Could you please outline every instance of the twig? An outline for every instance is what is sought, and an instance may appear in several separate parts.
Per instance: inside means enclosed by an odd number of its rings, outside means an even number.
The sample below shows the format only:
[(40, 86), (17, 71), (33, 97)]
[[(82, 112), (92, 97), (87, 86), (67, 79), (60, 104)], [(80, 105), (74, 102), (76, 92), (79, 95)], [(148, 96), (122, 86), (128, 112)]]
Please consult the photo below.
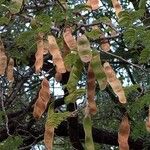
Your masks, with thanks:
[[(7, 131), (7, 135), (10, 136), (11, 136), (10, 131), (9, 133), (9, 129), (8, 122), (9, 122), (8, 117), (6, 113), (5, 106), (4, 105), (4, 101), (3, 96), (4, 98), (3, 91), (0, 91), (1, 104), (3, 113), (4, 113), (5, 119), (5, 126)], [(2, 89), (2, 88), (1, 87), (1, 89)]]
[(102, 50), (100, 50), (100, 52), (105, 53), (119, 59), (120, 60), (121, 60), (131, 65), (144, 71), (148, 71), (138, 65), (135, 64), (130, 62), (119, 56), (109, 52), (106, 52)]

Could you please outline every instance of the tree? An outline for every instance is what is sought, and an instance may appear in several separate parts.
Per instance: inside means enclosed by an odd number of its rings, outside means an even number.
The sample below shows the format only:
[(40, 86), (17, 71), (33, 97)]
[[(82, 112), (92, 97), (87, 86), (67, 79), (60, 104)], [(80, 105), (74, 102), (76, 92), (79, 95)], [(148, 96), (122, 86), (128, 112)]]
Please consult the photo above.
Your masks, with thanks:
[[(131, 149), (135, 150), (150, 149), (149, 133), (150, 129), (150, 68), (149, 62), (150, 58), (150, 20), (150, 0), (136, 0), (122, 1), (112, 0), (107, 1), (89, 0), (87, 2), (83, 0), (54, 0), (32, 0), (0, 0), (0, 31), (1, 35), (0, 44), (0, 140), (0, 149), (17, 149), (24, 150), (42, 147), (45, 149), (43, 138), (48, 149), (51, 149), (54, 137), (53, 149), (76, 149), (80, 150), (85, 149), (119, 149)], [(60, 87), (64, 93), (60, 95), (60, 90), (55, 86), (60, 82)]]

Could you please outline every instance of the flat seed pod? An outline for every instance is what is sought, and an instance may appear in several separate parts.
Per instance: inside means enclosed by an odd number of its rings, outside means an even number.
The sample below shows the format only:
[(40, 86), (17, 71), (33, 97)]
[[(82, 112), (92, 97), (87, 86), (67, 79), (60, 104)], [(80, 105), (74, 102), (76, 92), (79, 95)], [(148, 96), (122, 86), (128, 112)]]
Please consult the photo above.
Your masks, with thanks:
[(66, 70), (63, 59), (61, 55), (61, 53), (56, 41), (55, 37), (50, 35), (48, 36), (49, 48), (49, 52), (52, 56), (53, 58), (53, 62), (56, 66), (59, 73), (65, 73), (66, 71)]
[(44, 50), (43, 55), (44, 55), (48, 54), (49, 50), (49, 45), (48, 41), (45, 40), (44, 43)]
[(91, 7), (93, 9), (91, 10), (95, 10), (99, 8), (99, 6), (100, 0), (88, 0), (87, 3), (87, 5)]
[(92, 134), (92, 126), (91, 117), (89, 113), (88, 106), (86, 106), (85, 115), (83, 119), (83, 126), (85, 134), (85, 144), (86, 150), (95, 150), (94, 145)]
[(100, 41), (101, 46), (100, 44), (102, 50), (106, 52), (108, 52), (110, 49), (110, 45), (108, 39), (107, 40), (103, 34), (101, 36), (102, 39)]
[(93, 115), (96, 114), (97, 110), (96, 104), (94, 99), (95, 93), (95, 76), (92, 68), (90, 64), (89, 65), (88, 69), (88, 73), (87, 77), (88, 75), (87, 88), (88, 102), (89, 109), (89, 113)]
[(7, 65), (7, 55), (6, 57), (4, 46), (0, 38), (0, 75), (4, 75), (5, 73), (5, 72)]
[(78, 53), (80, 57), (81, 60), (86, 63), (90, 61), (91, 61), (92, 57), (92, 51), (90, 47), (90, 43), (85, 35), (81, 35), (83, 36), (78, 37), (77, 41), (77, 45)]
[(43, 38), (44, 34), (43, 33), (39, 33), (36, 40), (37, 48), (37, 50), (35, 56), (36, 60), (34, 66), (35, 64), (35, 69), (36, 73), (39, 73), (40, 72), (42, 67), (43, 67), (43, 60), (44, 46)]
[(71, 27), (67, 27), (63, 33), (63, 36), (64, 40), (71, 51), (72, 50), (76, 50), (77, 48), (77, 43), (73, 36), (72, 35), (72, 31)]
[(122, 7), (119, 2), (119, 0), (112, 0), (112, 3), (115, 10), (116, 15), (118, 18), (118, 14), (122, 11)]
[(115, 94), (118, 96), (120, 103), (124, 103), (123, 104), (127, 102), (124, 91), (122, 87), (122, 85), (119, 79), (118, 80), (114, 71), (108, 62), (105, 62), (104, 65), (104, 70), (107, 77), (107, 80), (110, 85), (112, 88)]
[(69, 48), (65, 42), (64, 40), (63, 45), (63, 52), (62, 55), (64, 59), (70, 52), (70, 49)]
[(55, 76), (55, 80), (58, 82), (60, 82), (62, 79), (62, 74), (58, 72), (56, 72)]
[(37, 119), (39, 119), (42, 115), (46, 109), (47, 107), (47, 105), (50, 99), (50, 94), (49, 85), (49, 81), (45, 78), (44, 78), (41, 84), (41, 88), (39, 92), (38, 98), (34, 105), (33, 116)]
[(127, 116), (124, 116), (122, 119), (121, 123), (119, 127), (118, 136), (119, 150), (129, 150), (128, 140), (130, 133), (130, 124)]
[(44, 143), (47, 150), (52, 150), (53, 145), (54, 133), (54, 122), (55, 122), (53, 117), (52, 117), (54, 114), (54, 107), (52, 102), (49, 106), (48, 110), (47, 117), (45, 125), (44, 139)]
[(14, 68), (14, 60), (11, 58), (10, 57), (8, 64), (6, 72), (7, 77), (8, 81), (13, 82), (14, 80), (13, 70)]
[(100, 89), (100, 90), (104, 90), (106, 87), (107, 83), (106, 76), (104, 72), (102, 64), (101, 65), (100, 54), (98, 52), (94, 51), (93, 54), (93, 56), (91, 62), (91, 66), (93, 69), (93, 71), (98, 82)]
[(54, 133), (54, 127), (50, 125), (47, 123), (45, 125), (44, 140), (44, 143), (47, 149), (48, 150), (52, 150), (53, 145)]

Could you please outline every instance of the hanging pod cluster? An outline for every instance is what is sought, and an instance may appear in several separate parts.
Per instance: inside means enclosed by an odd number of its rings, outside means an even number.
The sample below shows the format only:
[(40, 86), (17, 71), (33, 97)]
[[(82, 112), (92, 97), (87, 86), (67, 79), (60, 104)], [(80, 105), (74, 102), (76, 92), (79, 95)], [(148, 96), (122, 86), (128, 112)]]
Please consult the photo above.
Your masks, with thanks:
[(48, 36), (47, 41), (44, 41), (43, 36), (44, 38), (44, 34), (43, 33), (39, 33), (36, 40), (37, 46), (37, 50), (35, 56), (36, 59), (35, 64), (35, 70), (37, 73), (40, 72), (43, 65), (43, 55), (48, 53), (46, 52), (50, 51), (48, 52), (52, 55), (52, 59), (53, 63), (56, 67), (56, 77), (58, 81), (61, 80), (61, 74), (66, 72), (66, 70), (60, 50), (56, 41), (55, 37), (51, 35)]
[(2, 40), (0, 40), (0, 75), (5, 75), (6, 73), (6, 76), (8, 80), (8, 81), (13, 82), (14, 80), (14, 76), (13, 72), (14, 66), (14, 60), (12, 58), (8, 58), (6, 55), (4, 46)]
[(50, 95), (49, 82), (46, 78), (44, 78), (41, 84), (41, 88), (39, 92), (38, 97), (34, 105), (33, 116), (37, 119), (41, 118), (42, 114), (43, 114), (47, 107), (47, 105), (50, 99)]

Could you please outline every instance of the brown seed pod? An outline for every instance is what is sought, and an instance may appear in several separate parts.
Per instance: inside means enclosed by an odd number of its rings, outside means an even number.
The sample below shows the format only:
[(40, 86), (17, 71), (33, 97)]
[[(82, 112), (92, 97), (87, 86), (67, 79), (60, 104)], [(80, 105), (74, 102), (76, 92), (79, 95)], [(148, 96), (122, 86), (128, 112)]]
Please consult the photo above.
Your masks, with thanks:
[(101, 46), (100, 44), (102, 50), (106, 52), (108, 52), (110, 49), (110, 45), (108, 39), (106, 39), (103, 33), (102, 33), (100, 37), (101, 38), (100, 42)]
[(43, 55), (44, 55), (48, 54), (49, 50), (49, 44), (47, 40), (44, 40), (44, 50)]
[(112, 0), (112, 3), (115, 10), (116, 15), (118, 18), (118, 14), (122, 11), (122, 7), (119, 2), (119, 0)]
[(47, 123), (46, 122), (45, 127), (44, 138), (44, 142), (47, 149), (48, 150), (52, 150), (53, 145), (54, 133), (54, 127), (50, 125)]
[(99, 6), (100, 0), (88, 0), (87, 3), (87, 5), (91, 7), (93, 9), (91, 10), (95, 10), (99, 8)]
[(60, 82), (62, 79), (62, 74), (58, 72), (56, 72), (55, 76), (55, 80), (58, 82)]
[(64, 30), (63, 35), (64, 41), (65, 41), (70, 50), (76, 50), (77, 48), (77, 43), (72, 34), (72, 30), (71, 27), (68, 27)]
[(129, 150), (128, 140), (130, 133), (130, 124), (127, 116), (124, 116), (122, 119), (121, 123), (119, 127), (118, 136), (119, 150)]
[(109, 83), (113, 90), (116, 95), (118, 96), (120, 103), (126, 103), (127, 100), (126, 99), (124, 91), (122, 87), (122, 85), (119, 79), (118, 80), (114, 71), (108, 62), (105, 62), (103, 66), (104, 66), (104, 71), (107, 77), (107, 82)]
[(49, 48), (49, 52), (52, 56), (53, 58), (53, 62), (56, 66), (59, 73), (65, 73), (66, 71), (66, 70), (63, 59), (61, 55), (61, 53), (56, 41), (55, 37), (50, 35), (48, 36)]
[(39, 73), (40, 72), (42, 67), (43, 67), (43, 59), (44, 47), (44, 43), (43, 38), (44, 34), (43, 33), (39, 33), (36, 40), (37, 48), (37, 52), (36, 50), (35, 56), (36, 60), (34, 66), (35, 64), (35, 69), (36, 73)]
[(33, 116), (37, 119), (39, 119), (42, 115), (46, 109), (47, 107), (47, 105), (50, 99), (50, 95), (49, 82), (46, 78), (44, 78), (41, 84), (41, 88), (39, 92), (38, 98), (34, 105)]
[(5, 73), (5, 72), (7, 65), (7, 55), (6, 57), (4, 46), (2, 41), (0, 38), (0, 75), (4, 75)]
[(11, 58), (10, 57), (8, 64), (6, 72), (7, 77), (8, 81), (13, 82), (14, 80), (13, 70), (14, 68), (14, 60)]
[(88, 76), (87, 74), (88, 78), (87, 85), (87, 89), (88, 101), (89, 113), (93, 115), (96, 114), (97, 110), (96, 104), (94, 99), (95, 93), (95, 76), (92, 68), (90, 64), (89, 63), (88, 72)]

